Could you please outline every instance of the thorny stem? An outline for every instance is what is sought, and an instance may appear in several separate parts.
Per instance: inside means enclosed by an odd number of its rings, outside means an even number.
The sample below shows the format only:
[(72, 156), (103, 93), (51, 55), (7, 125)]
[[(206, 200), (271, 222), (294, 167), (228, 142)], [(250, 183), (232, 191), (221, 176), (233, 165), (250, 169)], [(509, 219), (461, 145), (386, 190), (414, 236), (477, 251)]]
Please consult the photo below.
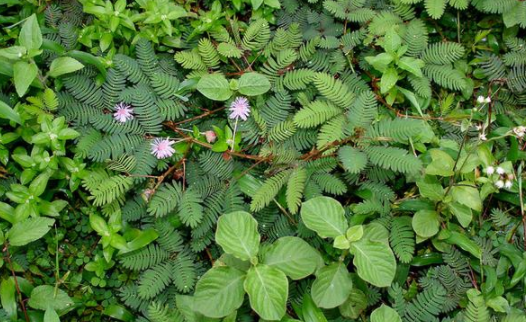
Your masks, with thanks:
[(15, 286), (16, 291), (19, 297), (19, 301), (21, 305), (22, 311), (23, 311), (26, 322), (30, 321), (24, 302), (22, 298), (22, 295), (18, 282), (14, 269), (11, 259), (11, 256), (9, 252), (8, 244), (6, 243), (5, 242), (3, 250), (6, 254), (6, 256), (5, 257), (10, 267), (10, 270), (12, 274), (14, 280)]

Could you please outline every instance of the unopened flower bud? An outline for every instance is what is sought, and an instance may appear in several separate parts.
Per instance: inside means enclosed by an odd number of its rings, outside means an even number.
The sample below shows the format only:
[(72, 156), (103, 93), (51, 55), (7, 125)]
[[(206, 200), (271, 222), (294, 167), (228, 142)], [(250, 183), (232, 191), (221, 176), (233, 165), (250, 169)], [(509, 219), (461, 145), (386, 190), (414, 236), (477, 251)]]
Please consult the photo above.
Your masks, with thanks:
[(217, 137), (214, 131), (209, 130), (204, 133), (205, 135), (205, 137), (208, 143), (214, 143)]

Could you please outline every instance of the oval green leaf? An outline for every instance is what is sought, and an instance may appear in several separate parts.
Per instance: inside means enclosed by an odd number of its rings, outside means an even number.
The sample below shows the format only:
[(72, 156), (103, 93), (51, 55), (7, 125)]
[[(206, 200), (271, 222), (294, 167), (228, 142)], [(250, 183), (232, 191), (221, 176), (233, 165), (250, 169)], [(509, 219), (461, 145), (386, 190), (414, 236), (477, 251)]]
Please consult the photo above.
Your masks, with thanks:
[(196, 286), (196, 290), (194, 294), (195, 298), (195, 306), (198, 311), (207, 317), (218, 318), (224, 317), (230, 314), (236, 310), (242, 305), (245, 292), (243, 286), (245, 278), (245, 273), (234, 268), (228, 267), (217, 267), (206, 272), (198, 282)]
[(231, 91), (229, 83), (225, 77), (221, 74), (208, 74), (203, 76), (202, 76), (197, 85), (197, 90), (203, 94), (206, 97), (212, 100), (221, 101), (225, 101), (231, 97), (233, 92)]
[(282, 237), (276, 241), (265, 255), (263, 262), (265, 264), (279, 269), (292, 279), (296, 280), (304, 278), (312, 274), (320, 264), (324, 264), (320, 255), (315, 249), (302, 239), (297, 237)]
[(254, 96), (261, 95), (265, 93), (271, 89), (271, 85), (268, 79), (264, 75), (254, 72), (246, 73), (241, 76), (238, 83), (239, 89), (239, 93), (248, 96)]
[(231, 254), (240, 259), (244, 260), (248, 260), (257, 255), (259, 248), (260, 240), (260, 236), (257, 230), (258, 223), (249, 213), (242, 211), (237, 211), (221, 216), (218, 221), (216, 235), (216, 241), (223, 249), (227, 253)]
[(288, 295), (288, 281), (286, 275), (281, 271), (267, 265), (258, 265), (249, 269), (244, 285), (245, 290), (248, 294), (252, 309), (263, 319), (268, 320), (280, 320), (285, 314)]
[(310, 199), (302, 204), (301, 213), (301, 217), (308, 228), (318, 233), (320, 237), (325, 238), (329, 237), (334, 238), (340, 235), (344, 235), (347, 229), (348, 225), (344, 215), (345, 211), (341, 204), (333, 198), (321, 196)]
[(316, 275), (316, 279), (312, 286), (311, 292), (312, 298), (318, 307), (327, 309), (336, 307), (344, 303), (351, 292), (352, 288), (352, 282), (351, 277), (346, 267), (343, 263), (335, 263), (322, 268)]

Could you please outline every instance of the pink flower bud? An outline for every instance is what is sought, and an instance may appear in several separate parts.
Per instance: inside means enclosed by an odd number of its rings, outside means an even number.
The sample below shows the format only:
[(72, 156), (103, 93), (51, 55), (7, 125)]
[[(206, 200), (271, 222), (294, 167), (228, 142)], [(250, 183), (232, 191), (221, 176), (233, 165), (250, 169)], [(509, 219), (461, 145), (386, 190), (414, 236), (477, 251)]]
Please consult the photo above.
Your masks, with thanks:
[(214, 143), (217, 137), (214, 131), (209, 130), (204, 133), (205, 135), (205, 137), (208, 143)]

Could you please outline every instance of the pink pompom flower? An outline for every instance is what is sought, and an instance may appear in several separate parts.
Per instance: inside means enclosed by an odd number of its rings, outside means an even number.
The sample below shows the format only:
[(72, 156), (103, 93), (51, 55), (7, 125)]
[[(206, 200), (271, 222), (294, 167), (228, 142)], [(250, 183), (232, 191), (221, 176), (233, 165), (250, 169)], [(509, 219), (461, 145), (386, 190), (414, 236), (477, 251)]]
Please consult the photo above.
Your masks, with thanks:
[(119, 122), (123, 123), (134, 118), (133, 114), (133, 108), (131, 108), (131, 106), (124, 103), (120, 103), (115, 106), (116, 111), (113, 115), (115, 119)]
[(169, 157), (170, 157), (175, 153), (175, 149), (171, 146), (176, 143), (176, 142), (169, 139), (155, 138), (151, 144), (151, 151), (154, 156), (159, 159), (163, 159)]
[(247, 98), (243, 97), (238, 97), (231, 103), (229, 111), (231, 112), (229, 116), (232, 119), (236, 119), (240, 118), (244, 121), (246, 121), (250, 113), (250, 106)]

